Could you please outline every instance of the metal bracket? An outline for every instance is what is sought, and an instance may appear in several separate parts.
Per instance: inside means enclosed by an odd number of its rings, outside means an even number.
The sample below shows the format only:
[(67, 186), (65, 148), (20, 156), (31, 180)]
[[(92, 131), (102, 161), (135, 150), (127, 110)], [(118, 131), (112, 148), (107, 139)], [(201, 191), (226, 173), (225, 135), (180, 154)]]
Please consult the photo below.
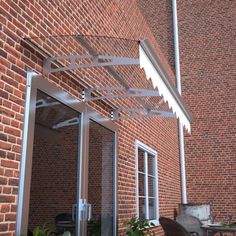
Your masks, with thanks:
[[(167, 117), (171, 118), (176, 116), (171, 112), (169, 112), (157, 109), (151, 109), (139, 108), (135, 108), (133, 109), (121, 109), (115, 110), (111, 112), (111, 119), (114, 120), (126, 119), (135, 118), (152, 118), (163, 117)], [(122, 115), (122, 113), (128, 113), (128, 115)]]
[(53, 125), (53, 128), (56, 129), (68, 126), (76, 125), (80, 123), (80, 119), (77, 117), (75, 117), (70, 119), (57, 123), (59, 124)]
[[(111, 66), (105, 66), (104, 69), (114, 78), (128, 91), (130, 87), (129, 86), (123, 77), (115, 71), (115, 69)], [(96, 55), (98, 54), (97, 50), (92, 47), (87, 41), (84, 36), (77, 36), (76, 38), (79, 43), (87, 50), (90, 55)], [(135, 98), (144, 108), (148, 108), (146, 106), (146, 103), (139, 97), (135, 97)]]
[[(130, 97), (147, 97), (160, 96), (159, 92), (157, 90), (153, 90), (138, 88), (127, 88), (129, 89), (122, 87), (105, 87), (103, 88), (96, 88), (84, 89), (82, 93), (82, 97), (83, 101), (91, 101), (105, 99), (127, 98)], [(102, 91), (106, 92), (106, 95), (93, 97), (91, 95), (92, 92), (96, 92), (94, 91)], [(121, 94), (114, 94), (115, 90), (116, 91), (124, 92)]]
[[(44, 59), (43, 68), (43, 74), (47, 74), (55, 72), (70, 70), (73, 70), (81, 68), (97, 67), (101, 67), (117, 65), (138, 65), (139, 63), (139, 59), (137, 58), (120, 57), (103, 55), (70, 55), (68, 56), (62, 56), (50, 57), (45, 60)], [(59, 62), (57, 61), (62, 61), (67, 62), (67, 65), (59, 67), (60, 68), (52, 68), (52, 63), (55, 62)]]
[(44, 99), (40, 99), (36, 101), (36, 108), (40, 108), (52, 106), (61, 104), (58, 102), (50, 102)]

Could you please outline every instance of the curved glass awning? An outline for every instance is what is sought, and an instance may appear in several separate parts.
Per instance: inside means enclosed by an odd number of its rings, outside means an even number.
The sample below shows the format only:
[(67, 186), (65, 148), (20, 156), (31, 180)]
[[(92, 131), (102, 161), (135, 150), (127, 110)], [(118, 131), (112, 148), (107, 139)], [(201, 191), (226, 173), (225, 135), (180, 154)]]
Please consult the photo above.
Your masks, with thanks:
[[(83, 84), (84, 89), (81, 92), (81, 98), (83, 102), (102, 100), (108, 100), (111, 105), (111, 118), (115, 120), (131, 118), (160, 117), (177, 117), (185, 128), (190, 132), (190, 125), (191, 117), (180, 95), (177, 90), (173, 85), (169, 76), (155, 51), (147, 40), (140, 41), (107, 37), (100, 37), (75, 35), (61, 36), (54, 36), (25, 38), (24, 44), (40, 51), (44, 59), (42, 73), (46, 76), (55, 73), (63, 73), (72, 72), (72, 76), (77, 78)], [(142, 79), (145, 76), (147, 80)], [(42, 100), (42, 104), (46, 102)]]

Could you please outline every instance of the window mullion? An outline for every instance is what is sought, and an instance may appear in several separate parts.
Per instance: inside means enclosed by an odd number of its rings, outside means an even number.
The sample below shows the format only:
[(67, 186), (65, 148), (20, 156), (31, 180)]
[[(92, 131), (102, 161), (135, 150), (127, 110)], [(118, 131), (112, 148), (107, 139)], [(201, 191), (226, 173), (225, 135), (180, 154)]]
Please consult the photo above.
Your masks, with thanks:
[(146, 215), (146, 219), (149, 219), (149, 206), (148, 191), (148, 154), (146, 151), (144, 154), (144, 166), (145, 170), (144, 168), (145, 176), (145, 203)]
[(155, 155), (154, 158), (154, 167), (155, 179), (154, 192), (155, 202), (154, 200), (155, 212), (155, 218), (157, 218), (158, 220), (159, 216), (159, 212), (158, 197), (158, 179), (157, 172), (158, 174), (157, 165), (157, 155)]

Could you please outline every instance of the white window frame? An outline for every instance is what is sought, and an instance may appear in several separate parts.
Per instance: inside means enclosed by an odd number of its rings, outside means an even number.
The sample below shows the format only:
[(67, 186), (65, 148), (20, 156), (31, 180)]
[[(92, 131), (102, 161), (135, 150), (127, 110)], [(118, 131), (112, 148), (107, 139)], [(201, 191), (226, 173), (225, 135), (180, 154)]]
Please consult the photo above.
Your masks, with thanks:
[[(135, 147), (136, 167), (136, 201), (137, 217), (139, 217), (139, 179), (138, 160), (138, 150), (140, 149), (145, 152), (144, 153), (144, 166), (145, 172), (143, 173), (148, 173), (148, 167), (147, 162), (148, 154), (151, 154), (154, 158), (154, 179), (155, 177), (154, 190), (155, 204), (156, 208), (155, 211), (156, 219), (149, 221), (151, 222), (157, 226), (160, 225), (159, 220), (159, 203), (158, 184), (158, 170), (157, 153), (156, 151), (145, 144), (137, 140), (135, 142)], [(148, 174), (144, 174), (145, 178), (145, 190), (144, 188), (146, 200), (145, 202), (146, 214), (146, 219), (150, 218), (149, 217), (149, 213), (148, 186)]]

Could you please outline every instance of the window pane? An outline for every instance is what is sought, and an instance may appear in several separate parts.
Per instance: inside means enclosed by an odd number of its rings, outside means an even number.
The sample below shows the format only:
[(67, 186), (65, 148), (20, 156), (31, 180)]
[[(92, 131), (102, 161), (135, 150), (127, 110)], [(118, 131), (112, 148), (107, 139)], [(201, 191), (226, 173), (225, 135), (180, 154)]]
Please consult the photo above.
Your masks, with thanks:
[(145, 178), (144, 174), (139, 173), (138, 178), (139, 176), (139, 181), (138, 179), (139, 183), (139, 196), (145, 196), (144, 185), (145, 187), (144, 182), (145, 184)]
[(108, 236), (113, 235), (113, 218), (114, 196), (114, 132), (104, 127), (90, 119), (89, 136), (89, 140), (88, 181), (88, 203), (91, 204), (90, 212), (91, 214), (91, 218), (87, 224), (87, 235), (90, 236), (94, 235), (99, 236)]
[(156, 207), (155, 204), (156, 206), (155, 201), (156, 201), (155, 198), (149, 198), (149, 219), (151, 220), (156, 219)]
[(155, 189), (154, 191), (155, 185), (155, 178), (149, 176), (148, 179), (148, 196), (150, 197), (154, 197), (155, 195)]
[(139, 218), (141, 219), (145, 219), (146, 217), (145, 203), (145, 199), (143, 198), (139, 198)]
[(138, 149), (138, 170), (142, 172), (144, 172), (144, 151), (140, 149)]
[(148, 174), (152, 175), (156, 174), (154, 172), (154, 164), (155, 166), (154, 160), (154, 156), (150, 154), (148, 154)]

